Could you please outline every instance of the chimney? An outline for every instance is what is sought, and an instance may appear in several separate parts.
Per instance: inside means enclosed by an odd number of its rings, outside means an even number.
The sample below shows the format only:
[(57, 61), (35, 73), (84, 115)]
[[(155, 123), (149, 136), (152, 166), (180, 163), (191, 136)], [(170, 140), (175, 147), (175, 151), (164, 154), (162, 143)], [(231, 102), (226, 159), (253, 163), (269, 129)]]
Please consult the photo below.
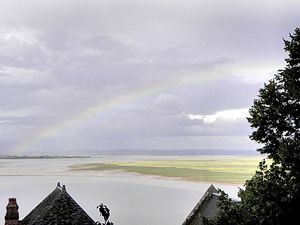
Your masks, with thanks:
[(18, 213), (19, 206), (17, 205), (16, 198), (9, 198), (9, 200), (8, 204), (6, 208), (7, 209), (5, 217), (5, 225), (18, 225), (19, 219), (19, 211)]

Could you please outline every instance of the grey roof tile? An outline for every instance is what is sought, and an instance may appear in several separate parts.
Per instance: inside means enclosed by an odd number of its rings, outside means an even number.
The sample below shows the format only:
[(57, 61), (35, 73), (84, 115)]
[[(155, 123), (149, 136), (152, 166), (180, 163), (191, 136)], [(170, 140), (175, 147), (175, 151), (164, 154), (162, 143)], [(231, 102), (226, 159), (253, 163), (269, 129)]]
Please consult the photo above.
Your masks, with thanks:
[(22, 225), (94, 225), (96, 224), (80, 206), (76, 202), (67, 192), (64, 187), (62, 188), (58, 185), (55, 190), (51, 193), (35, 208), (21, 221)]
[(201, 225), (202, 223), (202, 217), (207, 217), (205, 218), (211, 219), (216, 215), (217, 211), (218, 198), (217, 189), (212, 185), (211, 185), (204, 194), (200, 200), (189, 215), (183, 223), (182, 225)]

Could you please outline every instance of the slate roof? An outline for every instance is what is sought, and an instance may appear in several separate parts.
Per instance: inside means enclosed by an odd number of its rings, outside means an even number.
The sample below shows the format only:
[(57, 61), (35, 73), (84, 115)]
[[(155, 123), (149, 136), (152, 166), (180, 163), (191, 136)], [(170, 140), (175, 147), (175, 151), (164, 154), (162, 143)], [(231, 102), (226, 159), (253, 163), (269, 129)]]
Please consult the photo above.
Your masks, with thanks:
[(58, 184), (54, 191), (51, 193), (22, 220), (21, 224), (24, 225), (94, 225), (96, 224), (80, 206), (76, 202), (67, 192), (65, 186), (61, 187), (59, 183)]
[(218, 196), (217, 189), (212, 185), (211, 185), (204, 194), (200, 200), (186, 219), (183, 223), (182, 225), (202, 225), (202, 217), (207, 217), (205, 218), (211, 219), (215, 216), (217, 212)]

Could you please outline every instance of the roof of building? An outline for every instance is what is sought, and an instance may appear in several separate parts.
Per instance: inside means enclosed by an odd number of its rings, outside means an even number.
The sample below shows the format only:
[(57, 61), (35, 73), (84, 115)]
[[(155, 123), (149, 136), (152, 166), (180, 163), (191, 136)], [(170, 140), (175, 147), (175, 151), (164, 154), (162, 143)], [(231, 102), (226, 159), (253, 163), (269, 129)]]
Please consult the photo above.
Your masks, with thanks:
[(22, 220), (22, 225), (94, 225), (96, 224), (93, 220), (76, 202), (67, 192), (65, 186), (61, 187), (59, 183), (58, 184), (54, 191), (51, 193), (38, 205)]
[(212, 219), (216, 214), (217, 210), (218, 196), (217, 189), (212, 185), (211, 185), (204, 194), (200, 200), (186, 219), (183, 223), (183, 225), (201, 225), (202, 223), (202, 218), (205, 217), (209, 219)]

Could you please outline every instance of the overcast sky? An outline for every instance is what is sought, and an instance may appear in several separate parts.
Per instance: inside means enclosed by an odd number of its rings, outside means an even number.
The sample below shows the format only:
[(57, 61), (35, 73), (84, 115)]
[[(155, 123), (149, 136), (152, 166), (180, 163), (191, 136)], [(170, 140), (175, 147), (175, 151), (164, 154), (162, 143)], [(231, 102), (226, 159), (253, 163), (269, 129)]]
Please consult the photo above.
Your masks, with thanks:
[(283, 68), (286, 55), (282, 40), (300, 24), (300, 2), (288, 0), (227, 1), (207, 0), (33, 0), (0, 0), (0, 154), (24, 154), (32, 152), (47, 153), (62, 153), (83, 152), (88, 150), (133, 149), (254, 149), (258, 146), (248, 138), (251, 130), (246, 118), (248, 110), (261, 87), (279, 69)]

